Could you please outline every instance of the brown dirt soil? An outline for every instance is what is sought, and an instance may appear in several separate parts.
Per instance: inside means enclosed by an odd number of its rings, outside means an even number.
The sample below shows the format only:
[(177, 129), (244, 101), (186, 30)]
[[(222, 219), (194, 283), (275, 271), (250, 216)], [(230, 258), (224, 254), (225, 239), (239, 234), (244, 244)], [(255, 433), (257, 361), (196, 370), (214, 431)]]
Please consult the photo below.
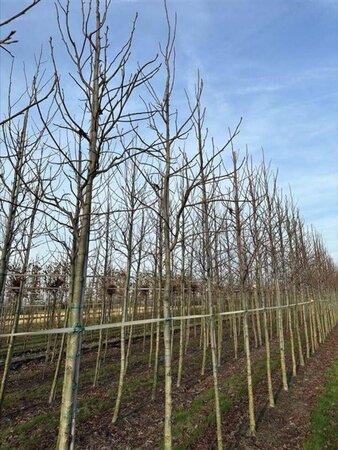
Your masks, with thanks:
[(314, 355), (308, 360), (303, 368), (299, 368), (297, 376), (290, 380), (289, 392), (281, 391), (277, 396), (275, 408), (266, 408), (260, 418), (257, 428), (256, 437), (252, 438), (245, 436), (241, 436), (235, 448), (242, 450), (279, 450), (284, 449), (293, 450), (302, 449), (305, 441), (309, 433), (311, 414), (323, 387), (323, 377), (326, 370), (333, 364), (338, 352), (338, 326), (327, 338), (325, 342), (321, 344)]
[[(92, 399), (92, 405), (105, 401), (105, 407), (87, 415), (83, 420), (79, 419), (77, 427), (77, 448), (83, 450), (103, 450), (110, 449), (123, 450), (160, 449), (163, 429), (163, 362), (160, 368), (157, 397), (155, 401), (151, 401), (151, 391), (152, 369), (148, 368), (147, 351), (142, 353), (143, 341), (135, 341), (132, 346), (132, 357), (128, 371), (126, 383), (132, 390), (123, 396), (120, 420), (113, 426), (111, 421), (118, 376), (119, 348), (112, 348), (108, 350), (105, 366), (109, 368), (103, 373), (98, 387), (92, 388), (92, 376), (83, 376), (79, 392), (79, 403)], [(245, 392), (239, 399), (234, 397), (232, 407), (222, 416), (224, 447), (230, 449), (298, 449), (306, 437), (308, 430), (310, 415), (320, 389), (324, 371), (331, 364), (337, 352), (338, 326), (306, 363), (305, 368), (300, 368), (296, 378), (291, 381), (289, 392), (280, 392), (281, 383), (279, 369), (273, 373), (273, 382), (277, 400), (275, 409), (268, 409), (266, 405), (267, 391), (265, 377), (257, 382), (254, 388), (257, 425), (257, 435), (254, 439), (247, 436), (247, 400)], [(8, 392), (13, 394), (17, 390), (31, 390), (46, 383), (45, 391), (29, 398), (24, 398), (12, 405), (8, 405), (0, 421), (0, 434), (10, 427), (13, 431), (6, 441), (6, 449), (27, 448), (35, 450), (55, 448), (57, 425), (47, 431), (43, 425), (34, 447), (16, 446), (16, 429), (20, 424), (24, 424), (39, 414), (55, 415), (57, 422), (60, 404), (60, 388), (55, 404), (51, 406), (47, 405), (48, 391), (53, 374), (53, 366), (48, 367), (44, 382), (41, 381), (43, 362), (32, 361), (13, 371), (10, 376)], [(184, 360), (184, 372), (181, 387), (176, 388), (176, 380), (178, 352), (175, 350), (173, 378), (173, 409), (188, 407), (195, 398), (213, 386), (213, 381), (210, 363), (210, 349), (208, 363), (204, 377), (200, 373), (202, 353), (199, 347), (199, 340), (192, 337), (189, 346), (189, 351)], [(245, 373), (245, 358), (241, 346), (238, 360), (234, 360), (232, 344), (228, 337), (222, 355), (222, 364), (219, 371), (220, 379)], [(211, 450), (216, 448), (215, 424), (210, 424), (202, 435), (194, 443), (190, 450)], [(82, 357), (81, 372), (84, 374), (95, 366), (96, 351), (92, 351)], [(252, 362), (264, 360), (265, 350), (263, 346), (256, 349), (252, 348)], [(287, 357), (287, 368), (291, 367), (290, 356)], [(176, 346), (179, 337), (175, 336)]]

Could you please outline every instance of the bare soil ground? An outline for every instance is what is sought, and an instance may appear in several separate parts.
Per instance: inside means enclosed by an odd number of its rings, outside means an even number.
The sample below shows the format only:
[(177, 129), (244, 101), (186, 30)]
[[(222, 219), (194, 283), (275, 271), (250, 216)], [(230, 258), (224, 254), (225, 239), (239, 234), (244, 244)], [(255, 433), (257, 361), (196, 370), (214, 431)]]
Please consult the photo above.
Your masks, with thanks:
[(323, 388), (323, 379), (325, 372), (333, 363), (338, 354), (338, 327), (330, 334), (325, 342), (321, 344), (317, 352), (309, 359), (304, 367), (300, 369), (297, 376), (290, 380), (290, 387), (288, 392), (282, 391), (278, 394), (275, 408), (266, 409), (262, 415), (259, 422), (256, 437), (251, 439), (244, 436), (239, 440), (237, 448), (243, 450), (255, 449), (268, 450), (286, 449), (293, 450), (302, 449), (310, 430), (310, 421), (312, 412), (316, 404), (318, 398)]
[[(338, 327), (337, 327), (290, 383), (289, 392), (282, 392), (277, 339), (273, 342), (272, 349), (274, 353), (273, 380), (277, 400), (275, 409), (269, 409), (266, 404), (267, 392), (265, 377), (265, 347), (252, 348), (255, 402), (257, 421), (257, 436), (251, 439), (248, 435), (245, 357), (241, 347), (238, 360), (234, 360), (231, 340), (224, 343), (220, 373), (220, 386), (224, 444), (227, 449), (299, 449), (307, 436), (311, 412), (321, 388), (323, 373), (337, 354)], [(128, 371), (120, 418), (116, 425), (111, 424), (119, 365), (119, 347), (109, 347), (98, 387), (92, 387), (96, 354), (95, 349), (83, 355), (80, 383), (77, 428), (77, 448), (92, 450), (115, 449), (119, 450), (160, 449), (163, 424), (163, 363), (160, 367), (157, 396), (155, 401), (151, 401), (153, 372), (148, 366), (148, 339), (144, 344), (141, 339), (132, 344), (132, 357)], [(55, 448), (61, 392), (61, 379), (55, 404), (49, 406), (47, 401), (53, 373), (53, 365), (49, 365), (42, 380), (43, 361), (33, 361), (21, 365), (11, 373), (6, 400), (0, 420), (0, 446), (1, 450), (18, 449), (45, 450)], [(202, 353), (199, 347), (199, 339), (192, 339), (184, 363), (184, 373), (181, 387), (176, 387), (178, 348), (178, 336), (175, 336), (174, 350), (173, 391), (173, 436), (175, 449), (207, 450), (216, 448), (215, 421), (213, 411), (213, 385), (209, 350), (206, 371), (203, 377), (200, 372)], [(289, 353), (287, 359), (288, 368), (292, 368)]]

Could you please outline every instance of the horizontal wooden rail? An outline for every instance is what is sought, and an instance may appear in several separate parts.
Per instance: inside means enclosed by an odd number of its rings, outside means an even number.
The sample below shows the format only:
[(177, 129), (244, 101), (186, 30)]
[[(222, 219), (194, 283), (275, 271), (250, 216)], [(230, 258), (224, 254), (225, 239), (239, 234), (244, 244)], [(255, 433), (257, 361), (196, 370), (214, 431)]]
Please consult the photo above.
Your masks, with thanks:
[[(194, 319), (212, 318), (210, 317), (218, 318), (226, 316), (230, 316), (260, 312), (271, 310), (276, 310), (307, 305), (315, 303), (314, 299), (310, 301), (277, 306), (265, 307), (243, 310), (221, 312), (221, 313), (178, 316), (171, 317), (167, 319), (161, 317), (161, 318), (142, 319), (140, 320), (120, 322), (104, 324), (91, 325), (84, 327), (81, 324), (75, 327), (71, 327), (48, 329), (26, 332), (6, 333), (0, 334), (0, 338), (7, 338), (11, 336), (23, 336), (44, 335), (55, 334), (72, 333), (90, 331), (96, 331), (106, 329), (110, 329), (142, 325), (154, 323), (158, 323), (168, 321), (178, 321)], [(333, 300), (321, 300), (321, 302), (331, 301)]]

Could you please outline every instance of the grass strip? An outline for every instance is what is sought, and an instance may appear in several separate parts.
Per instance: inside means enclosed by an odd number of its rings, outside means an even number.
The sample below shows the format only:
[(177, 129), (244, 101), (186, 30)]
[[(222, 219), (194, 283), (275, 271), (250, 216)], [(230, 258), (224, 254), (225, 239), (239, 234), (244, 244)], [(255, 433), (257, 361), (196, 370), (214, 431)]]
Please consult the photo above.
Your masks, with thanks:
[(304, 446), (304, 450), (333, 449), (338, 447), (338, 358), (336, 358), (334, 364), (326, 371), (323, 391), (319, 397), (315, 408), (311, 417), (311, 422), (310, 435)]

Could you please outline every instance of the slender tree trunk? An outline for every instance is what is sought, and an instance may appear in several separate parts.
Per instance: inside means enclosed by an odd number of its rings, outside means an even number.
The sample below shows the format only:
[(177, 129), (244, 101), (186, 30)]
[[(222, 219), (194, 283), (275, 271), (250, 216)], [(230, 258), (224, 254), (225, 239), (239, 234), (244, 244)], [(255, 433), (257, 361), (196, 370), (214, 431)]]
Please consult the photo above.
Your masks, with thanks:
[(16, 296), (15, 314), (13, 323), (12, 328), (12, 334), (9, 341), (7, 351), (3, 374), (0, 389), (0, 412), (2, 408), (5, 392), (6, 387), (14, 348), (15, 341), (15, 337), (14, 335), (17, 331), (19, 322), (25, 285), (25, 279), (28, 268), (31, 249), (34, 231), (35, 221), (39, 201), (38, 197), (38, 193), (37, 191), (35, 198), (31, 216), (30, 220), (26, 246), (25, 251), (24, 261), (22, 267), (22, 275), (20, 282), (19, 290)]

